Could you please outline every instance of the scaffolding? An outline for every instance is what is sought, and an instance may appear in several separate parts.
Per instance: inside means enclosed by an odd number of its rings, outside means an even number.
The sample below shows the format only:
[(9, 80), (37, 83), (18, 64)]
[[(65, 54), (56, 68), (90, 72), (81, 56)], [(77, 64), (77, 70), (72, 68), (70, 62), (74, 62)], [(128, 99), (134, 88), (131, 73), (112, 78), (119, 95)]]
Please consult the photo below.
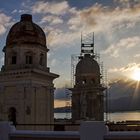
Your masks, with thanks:
[(94, 33), (92, 33), (85, 35), (81, 34), (81, 54), (79, 55), (83, 56), (85, 54), (89, 54), (94, 57)]
[(69, 119), (71, 118), (69, 111), (71, 110), (71, 93), (69, 89), (65, 87), (65, 91), (66, 99), (65, 105), (66, 111), (65, 109), (66, 115), (66, 117), (64, 118)]
[(73, 88), (75, 83), (75, 74), (76, 66), (79, 61), (79, 59), (80, 55), (74, 54), (72, 55), (71, 56), (71, 88)]

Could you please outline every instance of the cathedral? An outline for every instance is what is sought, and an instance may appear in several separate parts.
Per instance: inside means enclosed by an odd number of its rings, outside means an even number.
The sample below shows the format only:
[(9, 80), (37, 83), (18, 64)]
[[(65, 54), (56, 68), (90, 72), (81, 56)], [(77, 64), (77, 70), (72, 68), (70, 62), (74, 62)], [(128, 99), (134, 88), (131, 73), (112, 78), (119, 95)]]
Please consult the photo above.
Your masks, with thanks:
[[(28, 14), (22, 14), (20, 21), (13, 25), (10, 30), (8, 34), (6, 39), (6, 43), (3, 49), (4, 55), (4, 64), (1, 69), (0, 74), (0, 120), (8, 120), (14, 123), (14, 125), (22, 124), (49, 124), (53, 123), (54, 119), (53, 111), (54, 105), (54, 96), (53, 98), (54, 91), (54, 87), (53, 80), (58, 77), (58, 75), (50, 72), (50, 68), (47, 65), (47, 52), (49, 51), (46, 45), (46, 38), (45, 34), (41, 28), (36, 24), (32, 20), (32, 16)], [(32, 129), (39, 127), (39, 126), (32, 126), (31, 125)], [(43, 126), (40, 126), (40, 130), (43, 129)], [(22, 129), (26, 127), (23, 125)]]
[[(22, 129), (45, 130), (53, 130), (52, 126), (46, 125), (45, 124), (54, 124), (54, 87), (53, 80), (59, 77), (59, 75), (50, 72), (50, 68), (47, 65), (47, 53), (49, 50), (46, 45), (46, 38), (45, 34), (41, 28), (36, 24), (32, 20), (32, 16), (28, 14), (22, 14), (19, 22), (15, 23), (11, 28), (8, 34), (6, 39), (6, 43), (3, 49), (4, 55), (4, 64), (1, 69), (0, 74), (0, 120), (5, 121), (11, 121), (17, 128)], [(75, 75), (75, 83), (72, 89), (72, 121), (75, 122), (83, 120), (87, 120), (104, 121), (104, 97), (103, 92), (105, 89), (101, 83), (101, 78), (100, 67), (98, 63), (95, 58), (94, 51), (94, 43), (87, 44), (81, 43), (81, 54), (79, 58), (79, 61), (76, 66)]]

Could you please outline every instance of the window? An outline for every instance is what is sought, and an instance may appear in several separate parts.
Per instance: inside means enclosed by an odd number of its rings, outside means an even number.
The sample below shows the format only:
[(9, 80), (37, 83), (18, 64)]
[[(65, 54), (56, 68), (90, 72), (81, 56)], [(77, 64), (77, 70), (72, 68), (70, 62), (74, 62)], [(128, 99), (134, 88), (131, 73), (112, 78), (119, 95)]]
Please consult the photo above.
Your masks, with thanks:
[(82, 81), (82, 84), (86, 84), (86, 79)]
[(43, 66), (43, 62), (44, 56), (41, 52), (40, 57), (39, 64)]
[(95, 79), (92, 79), (91, 82), (93, 84), (97, 83), (96, 82)]
[(14, 56), (12, 56), (11, 64), (16, 64), (17, 58), (15, 54)]
[(16, 126), (17, 122), (16, 121), (16, 112), (17, 112), (15, 107), (10, 107), (8, 110), (8, 120), (14, 123), (12, 124)]
[(26, 64), (32, 64), (32, 56), (30, 55), (26, 55)]
[(33, 56), (32, 52), (29, 51), (25, 53), (25, 63), (28, 64), (33, 64)]

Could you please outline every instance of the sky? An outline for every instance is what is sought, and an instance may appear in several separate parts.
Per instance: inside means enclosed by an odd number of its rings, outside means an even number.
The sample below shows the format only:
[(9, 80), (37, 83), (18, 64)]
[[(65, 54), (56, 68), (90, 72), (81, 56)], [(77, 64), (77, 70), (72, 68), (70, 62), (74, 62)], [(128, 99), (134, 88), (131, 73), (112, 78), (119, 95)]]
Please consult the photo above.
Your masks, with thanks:
[(104, 68), (107, 72), (108, 81), (114, 80), (118, 78), (132, 78), (134, 70), (140, 67), (140, 26), (140, 0), (37, 0), (0, 0), (0, 62), (0, 66), (3, 66), (4, 55), (2, 52), (2, 50), (5, 45), (5, 41), (9, 30), (12, 25), (20, 20), (20, 14), (32, 14), (34, 22), (40, 26), (44, 31), (46, 35), (47, 42), (47, 46), (50, 50), (48, 53), (48, 67), (50, 67), (51, 71), (60, 75), (61, 76), (54, 81), (56, 89), (62, 87), (69, 86), (71, 82), (71, 55), (76, 54), (80, 54), (80, 43), (81, 32), (84, 34), (89, 34), (94, 32), (95, 51), (100, 55), (100, 61), (104, 63)]

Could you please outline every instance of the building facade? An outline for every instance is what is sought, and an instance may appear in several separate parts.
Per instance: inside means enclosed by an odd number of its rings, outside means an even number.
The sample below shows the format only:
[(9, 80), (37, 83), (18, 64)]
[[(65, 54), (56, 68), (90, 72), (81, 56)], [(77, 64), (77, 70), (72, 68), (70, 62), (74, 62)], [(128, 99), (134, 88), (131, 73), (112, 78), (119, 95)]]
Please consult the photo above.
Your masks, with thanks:
[(46, 45), (46, 38), (45, 34), (41, 28), (36, 24), (32, 20), (32, 16), (27, 14), (23, 14), (25, 15), (21, 15), (21, 20), (12, 26), (8, 34), (5, 47), (3, 49), (4, 55), (4, 64), (1, 69), (0, 76), (0, 120), (7, 120), (11, 121), (15, 124), (48, 124), (53, 123), (54, 117), (53, 118), (54, 99), (53, 95), (54, 87), (53, 80), (58, 77), (58, 75), (50, 72), (50, 70), (47, 66), (47, 55), (48, 49)]

